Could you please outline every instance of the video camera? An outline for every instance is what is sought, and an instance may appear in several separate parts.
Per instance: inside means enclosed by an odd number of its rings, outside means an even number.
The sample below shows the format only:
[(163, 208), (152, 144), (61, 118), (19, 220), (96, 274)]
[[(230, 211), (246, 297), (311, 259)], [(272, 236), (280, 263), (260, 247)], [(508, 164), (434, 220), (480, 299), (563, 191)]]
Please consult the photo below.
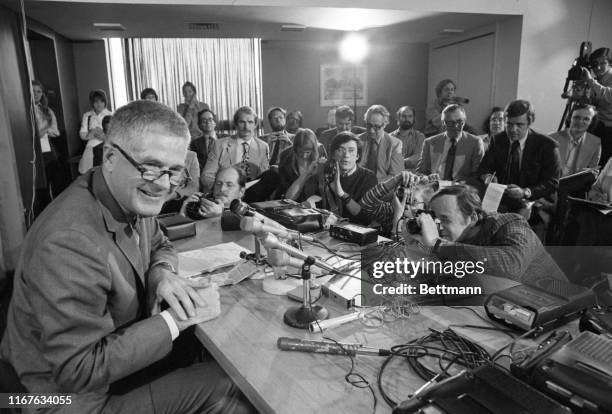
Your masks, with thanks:
[(590, 57), (592, 50), (592, 45), (590, 41), (586, 41), (581, 43), (579, 52), (579, 56), (575, 59), (572, 65), (568, 71), (567, 80), (576, 82), (585, 80), (583, 73), (583, 69), (590, 70), (591, 66), (590, 61)]

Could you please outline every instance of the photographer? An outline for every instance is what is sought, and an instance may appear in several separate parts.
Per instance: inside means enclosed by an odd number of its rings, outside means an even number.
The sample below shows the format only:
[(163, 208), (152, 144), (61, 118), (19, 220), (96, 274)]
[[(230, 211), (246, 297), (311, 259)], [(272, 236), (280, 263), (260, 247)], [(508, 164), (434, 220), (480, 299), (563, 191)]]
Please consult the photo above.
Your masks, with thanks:
[(246, 177), (240, 169), (233, 167), (228, 167), (220, 170), (216, 175), (212, 196), (206, 197), (202, 193), (196, 192), (184, 200), (180, 213), (193, 219), (200, 219), (221, 216), (224, 210), (229, 208), (231, 202), (235, 199), (241, 199), (245, 191)]
[(529, 282), (545, 276), (566, 281), (565, 275), (545, 249), (535, 233), (531, 229), (525, 219), (519, 215), (511, 213), (501, 214), (497, 213), (487, 214), (481, 210), (481, 201), (474, 188), (464, 185), (453, 185), (437, 191), (432, 198), (429, 207), (439, 222), (439, 226), (430, 214), (422, 213), (417, 218), (421, 233), (411, 234), (406, 230), (404, 236), (406, 240), (414, 239), (422, 245), (423, 250), (430, 252), (442, 260), (459, 261), (485, 261), (485, 274), (509, 278), (521, 282)]
[(604, 127), (600, 133), (602, 141), (602, 152), (600, 161), (600, 165), (605, 165), (607, 161), (612, 155), (612, 66), (610, 65), (612, 58), (610, 49), (606, 48), (599, 48), (592, 52), (590, 56), (590, 62), (593, 74), (588, 70), (584, 68), (582, 70), (584, 78), (591, 90), (591, 102), (597, 109), (599, 120), (603, 123)]
[[(434, 185), (435, 181), (430, 181), (429, 177), (415, 174), (408, 171), (402, 171), (402, 172), (375, 186), (365, 193), (361, 199), (360, 204), (363, 212), (381, 225), (382, 234), (387, 235), (394, 235), (398, 230), (398, 223), (405, 215), (407, 203), (412, 207), (421, 209), (425, 208), (434, 192)], [(421, 184), (416, 188), (411, 185), (417, 183)]]

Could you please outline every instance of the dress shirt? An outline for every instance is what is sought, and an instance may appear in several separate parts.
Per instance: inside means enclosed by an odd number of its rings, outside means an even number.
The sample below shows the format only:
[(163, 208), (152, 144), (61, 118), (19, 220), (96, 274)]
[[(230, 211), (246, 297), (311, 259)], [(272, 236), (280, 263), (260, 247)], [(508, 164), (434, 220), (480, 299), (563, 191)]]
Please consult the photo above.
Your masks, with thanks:
[[(444, 176), (446, 169), (446, 165), (448, 156), (448, 152), (451, 147), (451, 140), (446, 134), (445, 137), (445, 141), (444, 145), (443, 152), (444, 155), (441, 163), (440, 164), (436, 173), (438, 173), (440, 177), (444, 177)], [(463, 137), (463, 133), (456, 138), (455, 137), (456, 145), (458, 145), (460, 141)]]
[(407, 169), (412, 169), (416, 168), (417, 162), (422, 150), (425, 137), (423, 133), (413, 128), (406, 130), (398, 129), (389, 134), (399, 139), (402, 143), (402, 152), (404, 160), (404, 167)]

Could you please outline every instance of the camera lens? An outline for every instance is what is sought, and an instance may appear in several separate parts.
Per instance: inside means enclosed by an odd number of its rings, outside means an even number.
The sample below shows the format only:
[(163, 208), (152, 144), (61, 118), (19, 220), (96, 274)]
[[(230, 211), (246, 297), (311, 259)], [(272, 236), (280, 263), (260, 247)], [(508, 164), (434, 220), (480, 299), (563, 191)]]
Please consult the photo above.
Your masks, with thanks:
[(406, 225), (408, 233), (411, 234), (415, 235), (416, 234), (420, 234), (421, 230), (421, 227), (419, 223), (416, 218), (411, 218), (407, 220), (407, 224)]

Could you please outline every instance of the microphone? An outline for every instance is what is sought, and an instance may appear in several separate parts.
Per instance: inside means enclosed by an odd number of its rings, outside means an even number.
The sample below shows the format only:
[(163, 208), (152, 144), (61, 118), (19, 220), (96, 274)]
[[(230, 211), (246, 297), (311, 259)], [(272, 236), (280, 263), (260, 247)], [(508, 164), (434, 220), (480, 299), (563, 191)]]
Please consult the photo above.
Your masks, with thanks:
[(252, 217), (244, 216), (240, 222), (240, 228), (245, 231), (253, 233), (271, 233), (281, 238), (290, 239), (299, 239), (310, 242), (314, 242), (314, 237), (306, 235), (302, 235), (298, 232), (292, 231), (285, 228), (279, 228), (259, 221)]
[(381, 349), (363, 346), (359, 344), (338, 343), (326, 341), (316, 341), (284, 337), (279, 337), (277, 344), (278, 348), (282, 350), (315, 353), (320, 353), (342, 355), (349, 355), (354, 356), (358, 354), (377, 356), (387, 356), (391, 354), (390, 350), (386, 349)]
[(246, 203), (245, 203), (238, 199), (234, 199), (230, 204), (230, 211), (242, 217), (253, 217), (255, 220), (280, 229), (287, 230), (286, 228), (275, 221), (270, 219), (258, 212)]
[[(266, 233), (261, 239), (262, 243), (267, 250), (272, 249), (279, 249), (287, 253), (291, 256), (299, 259), (303, 261), (310, 256), (309, 255), (298, 249), (284, 243), (281, 243), (276, 236), (270, 233)], [(331, 273), (336, 274), (341, 273), (341, 271), (318, 259), (315, 259), (314, 265), (319, 267)]]
[(283, 250), (271, 248), (267, 250), (268, 255), (267, 259), (268, 263), (272, 266), (284, 266), (288, 265), (297, 268), (301, 268), (304, 262), (296, 258), (292, 257)]

